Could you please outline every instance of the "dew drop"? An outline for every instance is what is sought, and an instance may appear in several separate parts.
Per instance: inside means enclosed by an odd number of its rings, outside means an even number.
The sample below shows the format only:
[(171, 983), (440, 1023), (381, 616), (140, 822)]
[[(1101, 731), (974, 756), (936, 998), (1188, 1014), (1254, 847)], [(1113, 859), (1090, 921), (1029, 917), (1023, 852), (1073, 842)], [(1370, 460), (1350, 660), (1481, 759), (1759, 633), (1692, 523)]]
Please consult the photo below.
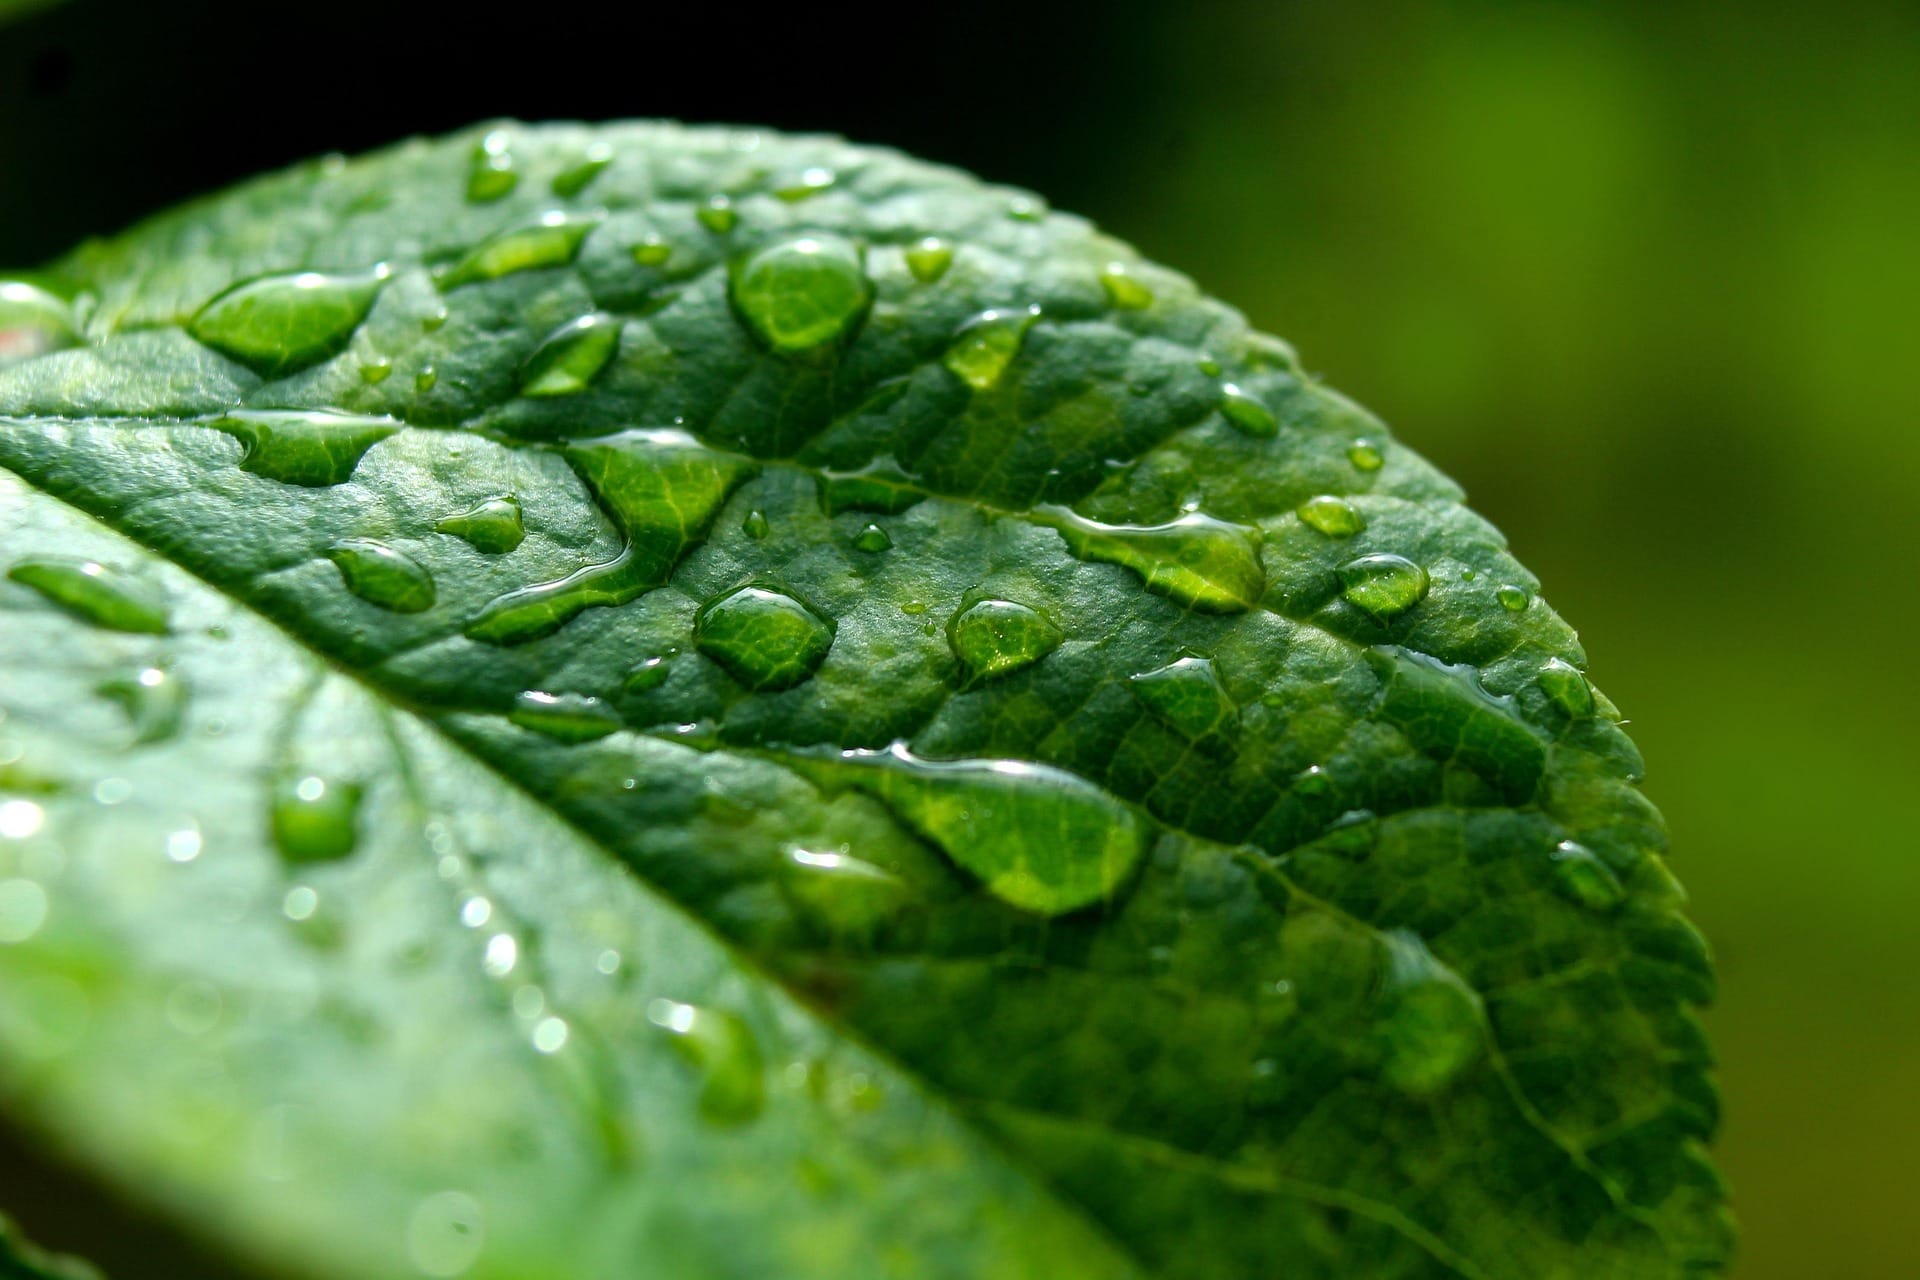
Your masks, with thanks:
[(658, 654), (644, 659), (628, 671), (624, 687), (630, 692), (645, 692), (659, 687), (667, 681), (671, 674), (672, 654)]
[(436, 368), (430, 364), (422, 368), (416, 375), (414, 379), (415, 390), (422, 393), (430, 391), (438, 384), (438, 374)]
[(1221, 411), (1228, 421), (1245, 434), (1258, 438), (1272, 438), (1278, 434), (1278, 421), (1274, 414), (1261, 400), (1234, 384), (1226, 384), (1222, 389)]
[(1587, 719), (1595, 713), (1596, 703), (1592, 688), (1585, 675), (1576, 666), (1554, 657), (1544, 664), (1537, 678), (1542, 689), (1561, 710), (1574, 719)]
[(177, 735), (183, 722), (188, 702), (188, 692), (184, 679), (162, 666), (149, 666), (125, 676), (114, 677), (96, 686), (96, 692), (121, 706), (133, 732), (133, 743), (141, 745), (164, 741)]
[(1617, 907), (1625, 898), (1625, 889), (1612, 869), (1589, 849), (1573, 841), (1562, 841), (1552, 852), (1550, 858), (1555, 886), (1558, 891), (1576, 904), (1591, 910), (1605, 912)]
[(1345, 498), (1333, 495), (1319, 495), (1305, 500), (1296, 509), (1296, 514), (1301, 521), (1325, 536), (1336, 538), (1350, 537), (1365, 529), (1365, 522), (1357, 508)]
[(347, 481), (371, 447), (402, 429), (395, 420), (318, 411), (234, 410), (209, 424), (241, 441), (245, 449), (240, 465), (243, 470), (276, 481), (308, 487), (327, 487)]
[(1223, 371), (1223, 367), (1218, 360), (1211, 357), (1202, 357), (1198, 362), (1198, 367), (1201, 373), (1208, 377), (1218, 377)]
[(1045, 202), (1034, 196), (1020, 195), (1009, 200), (1007, 208), (1008, 216), (1018, 221), (1038, 221), (1044, 218), (1046, 211)]
[(611, 360), (621, 340), (621, 324), (615, 317), (602, 313), (594, 313), (567, 323), (548, 335), (530, 357), (521, 374), (520, 395), (537, 398), (569, 396), (584, 391)]
[(922, 238), (905, 251), (906, 264), (914, 279), (922, 283), (933, 283), (942, 278), (951, 265), (955, 253), (951, 244), (940, 237), (928, 236)]
[(511, 495), (499, 495), (484, 499), (465, 511), (439, 520), (435, 526), (436, 531), (458, 537), (483, 554), (496, 555), (514, 551), (524, 539), (525, 534), (520, 503)]
[(369, 385), (377, 385), (384, 382), (391, 374), (393, 367), (391, 361), (384, 358), (377, 358), (364, 362), (360, 367), (360, 375), (363, 382)]
[(446, 307), (441, 306), (421, 318), (421, 326), (424, 331), (429, 333), (436, 332), (444, 326), (449, 318), (449, 312)]
[(519, 184), (519, 171), (510, 147), (510, 139), (504, 131), (496, 130), (487, 134), (474, 149), (470, 158), (465, 195), (470, 202), (485, 203), (496, 201), (510, 194)]
[(818, 482), (822, 507), (830, 516), (848, 510), (872, 511), (886, 514), (899, 514), (925, 500), (928, 494), (891, 456), (876, 459), (858, 471), (822, 473)]
[(1428, 592), (1430, 580), (1426, 570), (1405, 557), (1389, 553), (1377, 553), (1360, 557), (1342, 565), (1339, 571), (1344, 599), (1378, 619), (1387, 619), (1403, 613), (1421, 601)]
[(580, 158), (560, 171), (551, 181), (550, 189), (554, 195), (564, 198), (576, 196), (595, 180), (609, 165), (614, 157), (611, 147), (605, 143), (596, 143), (587, 148)]
[(598, 216), (549, 212), (530, 224), (505, 230), (474, 247), (440, 278), (439, 287), (448, 290), (472, 283), (498, 279), (518, 272), (564, 266), (574, 261), (585, 238), (598, 223)]
[(1531, 603), (1530, 593), (1523, 588), (1513, 585), (1503, 585), (1496, 590), (1496, 599), (1502, 608), (1510, 612), (1524, 612)]
[(430, 572), (415, 560), (394, 548), (373, 539), (343, 539), (328, 548), (327, 555), (339, 569), (345, 586), (354, 595), (381, 608), (400, 613), (418, 613), (430, 608), (436, 600), (436, 588)]
[(1022, 309), (985, 311), (971, 319), (960, 329), (942, 357), (944, 367), (976, 391), (989, 391), (998, 385), (1023, 346), (1027, 333), (1040, 315), (1037, 305)]
[(725, 234), (733, 230), (738, 222), (738, 215), (727, 196), (718, 194), (712, 196), (696, 210), (695, 216), (701, 225), (714, 234)]
[(1189, 740), (1197, 740), (1229, 727), (1237, 717), (1238, 709), (1220, 681), (1211, 659), (1190, 655), (1151, 671), (1131, 676), (1128, 686), (1134, 695), (1152, 714)]
[(770, 524), (764, 511), (756, 508), (749, 511), (742, 521), (742, 531), (749, 538), (756, 541), (764, 540), (770, 532)]
[(762, 1112), (765, 1094), (763, 1057), (753, 1031), (735, 1014), (658, 998), (647, 1007), (648, 1020), (666, 1034), (676, 1053), (703, 1078), (699, 1104), (701, 1115), (714, 1124), (730, 1126), (749, 1122)]
[(65, 300), (45, 289), (25, 281), (0, 280), (0, 368), (76, 345), (80, 341), (75, 326), (72, 306)]
[(1003, 599), (984, 599), (954, 614), (946, 629), (951, 650), (972, 678), (984, 680), (1008, 674), (1036, 663), (1060, 645), (1065, 635), (1047, 617), (1029, 606)]
[(786, 355), (806, 353), (845, 342), (864, 319), (873, 298), (873, 286), (863, 270), (859, 249), (845, 239), (827, 234), (813, 234), (772, 244), (751, 255), (733, 271), (730, 281), (733, 304), (752, 332), (772, 351)]
[(157, 584), (94, 560), (34, 559), (18, 561), (8, 571), (8, 578), (29, 588), (76, 617), (108, 630), (139, 634), (166, 634), (169, 629), (168, 613)]
[(891, 537), (882, 527), (875, 523), (868, 523), (853, 539), (853, 546), (862, 552), (877, 553), (890, 549), (893, 545)]
[(698, 649), (752, 691), (777, 691), (793, 687), (811, 677), (825, 658), (834, 640), (835, 627), (801, 602), (780, 592), (750, 586), (741, 588), (703, 607), (696, 616), (695, 639)]
[(813, 924), (834, 937), (852, 939), (868, 937), (896, 913), (905, 894), (905, 886), (897, 877), (882, 868), (838, 850), (815, 850), (792, 845), (787, 851), (786, 873), (781, 880), (782, 891)]
[(621, 728), (623, 723), (617, 712), (600, 698), (574, 693), (555, 694), (528, 690), (519, 695), (508, 717), (512, 723), (562, 742), (576, 744), (603, 738)]
[(819, 166), (806, 168), (792, 179), (774, 187), (773, 192), (776, 198), (789, 203), (797, 203), (813, 197), (829, 189), (835, 184), (836, 176), (832, 170)]
[(308, 272), (269, 276), (241, 283), (214, 298), (194, 317), (189, 329), (195, 339), (270, 378), (298, 371), (338, 354), (363, 322), (390, 271), (383, 266), (361, 274), (336, 275)]
[(364, 788), (358, 783), (298, 772), (277, 776), (271, 787), (269, 817), (275, 843), (284, 859), (297, 863), (338, 860), (353, 853), (358, 843), (358, 819)]
[(1439, 1093), (1480, 1057), (1484, 1047), (1479, 999), (1460, 977), (1435, 958), (1420, 939), (1407, 931), (1396, 931), (1385, 936), (1387, 954), (1383, 990), (1385, 1013), (1382, 1035), (1382, 1072), (1388, 1083), (1408, 1094), (1423, 1097)]
[(1151, 526), (1107, 525), (1087, 519), (1064, 507), (1049, 505), (1034, 508), (1034, 518), (1058, 530), (1072, 553), (1078, 558), (1121, 565), (1140, 574), (1147, 590), (1198, 611), (1216, 613), (1242, 612), (1256, 605), (1265, 591), (1266, 580), (1256, 547), (1254, 530), (1194, 512), (1166, 524)]
[(1110, 306), (1122, 310), (1142, 310), (1151, 306), (1154, 300), (1152, 290), (1131, 273), (1126, 263), (1115, 262), (1108, 265), (1100, 274), (1100, 281)]
[(671, 256), (672, 247), (657, 234), (649, 234), (630, 246), (630, 255), (636, 264), (648, 267), (655, 267), (665, 264)]
[(1378, 471), (1384, 465), (1384, 456), (1380, 447), (1370, 440), (1360, 439), (1352, 442), (1347, 450), (1348, 459), (1355, 468), (1364, 472)]

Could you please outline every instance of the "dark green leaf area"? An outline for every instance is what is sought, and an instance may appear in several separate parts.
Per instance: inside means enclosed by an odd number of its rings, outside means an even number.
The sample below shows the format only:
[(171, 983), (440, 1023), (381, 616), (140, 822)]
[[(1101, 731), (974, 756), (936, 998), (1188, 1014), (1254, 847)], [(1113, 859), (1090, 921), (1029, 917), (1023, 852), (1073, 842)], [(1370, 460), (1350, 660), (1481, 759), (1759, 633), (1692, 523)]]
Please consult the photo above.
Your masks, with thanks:
[[(134, 737), (104, 679), (153, 668), (207, 697), (247, 677), (260, 687), (214, 737), (186, 727), (115, 768), (206, 772), (205, 826), (240, 814), (268, 883), (225, 929), (288, 932), (302, 973), (353, 984), (363, 1035), (315, 1036), (341, 1090), (300, 1077), (257, 1095), (344, 1116), (293, 1201), (248, 1178), (240, 1138), (193, 1165), (236, 1249), (290, 1232), (325, 1277), (421, 1261), (504, 1278), (592, 1241), (590, 1274), (850, 1276), (1688, 1277), (1719, 1268), (1728, 1250), (1722, 1191), (1702, 1153), (1718, 1117), (1695, 1007), (1712, 995), (1704, 947), (1683, 918), (1635, 751), (1590, 685), (1575, 637), (1452, 485), (1229, 309), (1079, 221), (950, 171), (836, 142), (641, 125), (594, 130), (508, 127), (270, 178), (80, 252), (63, 267), (94, 299), (87, 342), (0, 371), (0, 456), (33, 537), (7, 542), (10, 565), (95, 536), (97, 563), (172, 575), (170, 637), (99, 631), (31, 582), (2, 583), (9, 616), (131, 646), (69, 694)], [(269, 361), (175, 329), (239, 284), (307, 272), (346, 277), (387, 267), (364, 315), (324, 358)], [(152, 1120), (104, 1137), (88, 1104), (127, 1084), (97, 1053), (46, 1120), (131, 1183), (178, 1155)], [(401, 1062), (428, 1073), (469, 1128), (438, 1145), (385, 1136), (393, 1114), (340, 1092)], [(263, 1081), (277, 1060), (229, 972), (152, 974), (159, 944), (114, 962), (115, 983), (208, 982), (234, 1017), (229, 1068)], [(58, 918), (136, 934), (177, 901), (137, 877)], [(57, 978), (93, 943), (56, 930), (0, 956)], [(395, 1029), (421, 1003), (503, 1086)], [(368, 1163), (421, 1221), (353, 1223)], [(106, 1013), (96, 1047), (148, 1050), (134, 1019)], [(223, 650), (174, 614), (241, 618)], [(443, 959), (406, 978), (406, 937)], [(477, 847), (440, 850), (456, 814)]]

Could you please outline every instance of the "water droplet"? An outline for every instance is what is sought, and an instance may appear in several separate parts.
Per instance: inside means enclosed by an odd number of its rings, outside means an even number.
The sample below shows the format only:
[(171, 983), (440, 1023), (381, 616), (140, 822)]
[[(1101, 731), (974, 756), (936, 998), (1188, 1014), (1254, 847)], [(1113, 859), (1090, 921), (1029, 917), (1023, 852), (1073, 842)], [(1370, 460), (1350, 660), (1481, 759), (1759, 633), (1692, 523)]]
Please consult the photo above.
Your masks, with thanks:
[(1007, 207), (1008, 216), (1019, 221), (1038, 221), (1044, 218), (1046, 211), (1045, 201), (1033, 196), (1022, 195), (1011, 198)]
[(574, 693), (554, 694), (528, 690), (519, 695), (508, 718), (515, 724), (568, 744), (587, 742), (607, 736), (623, 726), (618, 713), (600, 698)]
[(942, 357), (943, 364), (952, 373), (976, 391), (988, 391), (997, 386), (1022, 348), (1027, 334), (1040, 314), (1037, 305), (1022, 309), (985, 311), (973, 318), (960, 329)]
[(768, 519), (763, 510), (756, 508), (749, 511), (742, 521), (742, 531), (747, 537), (756, 541), (764, 540), (771, 530)]
[(818, 479), (822, 507), (831, 516), (847, 510), (875, 511), (884, 514), (900, 514), (926, 499), (928, 493), (889, 456), (882, 456), (856, 472), (824, 472)]
[(1225, 384), (1222, 389), (1221, 411), (1230, 423), (1246, 434), (1258, 438), (1272, 438), (1278, 434), (1278, 421), (1270, 409), (1259, 399), (1234, 384)]
[(189, 329), (196, 340), (246, 365), (264, 376), (275, 377), (298, 371), (338, 354), (363, 322), (389, 273), (384, 266), (362, 274), (332, 275), (310, 272), (270, 276), (244, 282), (215, 297), (193, 319)]
[(898, 745), (885, 751), (844, 752), (838, 762), (848, 778), (886, 803), (909, 827), (944, 851), (953, 862), (979, 879), (990, 892), (1019, 909), (1050, 916), (1072, 912), (1112, 898), (1138, 863), (1153, 836), (1149, 824), (1114, 796), (1074, 774), (1046, 765), (1008, 760), (925, 761)]
[(178, 734), (189, 701), (185, 680), (163, 667), (149, 666), (131, 674), (107, 680), (96, 686), (96, 692), (121, 706), (133, 731), (134, 744), (147, 744), (166, 740)]
[(1211, 660), (1203, 657), (1187, 656), (1158, 669), (1132, 676), (1128, 684), (1135, 697), (1153, 714), (1185, 737), (1196, 740), (1225, 729), (1237, 719), (1238, 709), (1222, 684)]
[(1152, 290), (1131, 273), (1126, 263), (1115, 262), (1108, 265), (1101, 274), (1100, 281), (1111, 307), (1123, 310), (1142, 310), (1151, 306), (1154, 300)]
[(16, 878), (0, 880), (0, 944), (17, 944), (31, 939), (43, 926), (49, 911), (49, 901), (42, 886), (30, 879)]
[(339, 569), (346, 588), (354, 595), (384, 609), (401, 613), (418, 613), (430, 608), (436, 600), (435, 584), (428, 570), (410, 557), (386, 544), (370, 539), (343, 539), (328, 548), (327, 555)]
[(700, 651), (752, 691), (779, 691), (807, 680), (824, 660), (834, 640), (835, 628), (800, 601), (778, 592), (748, 585), (703, 607), (696, 618), (695, 641)]
[(0, 281), (0, 368), (79, 344), (72, 307), (66, 300), (36, 285), (22, 281)]
[(416, 1205), (409, 1217), (406, 1235), (408, 1257), (423, 1275), (439, 1278), (454, 1277), (468, 1271), (479, 1257), (484, 1245), (485, 1235), (482, 1208), (474, 1198), (460, 1191), (444, 1190), (426, 1197)]
[(512, 192), (519, 183), (519, 171), (510, 147), (510, 139), (504, 131), (496, 130), (488, 133), (475, 148), (470, 157), (466, 193), (469, 202), (485, 203), (499, 200)]
[(1560, 843), (1549, 855), (1556, 889), (1576, 904), (1595, 911), (1608, 911), (1619, 905), (1625, 898), (1625, 890), (1616, 874), (1591, 850), (1569, 839)]
[(441, 519), (435, 526), (436, 531), (459, 537), (476, 550), (489, 555), (504, 554), (517, 548), (524, 539), (525, 534), (520, 503), (512, 495), (501, 495), (484, 499), (464, 512)]
[(1201, 373), (1208, 377), (1218, 377), (1223, 371), (1223, 367), (1219, 361), (1211, 357), (1202, 357), (1198, 362), (1198, 367)]
[(390, 419), (358, 416), (322, 411), (234, 410), (209, 424), (241, 441), (246, 449), (240, 463), (241, 469), (276, 481), (308, 487), (327, 487), (347, 481), (371, 447), (400, 430), (401, 424)]
[(1584, 719), (1592, 716), (1597, 708), (1592, 689), (1585, 675), (1576, 666), (1554, 657), (1544, 664), (1537, 679), (1541, 688), (1560, 709), (1573, 719)]
[(613, 357), (621, 339), (621, 324), (617, 318), (596, 312), (567, 323), (547, 336), (529, 359), (521, 375), (520, 394), (529, 397), (556, 397), (583, 392)]
[(634, 666), (628, 673), (624, 687), (630, 692), (643, 692), (657, 688), (664, 684), (671, 674), (671, 653), (650, 656)]
[(1367, 651), (1366, 657), (1384, 684), (1375, 714), (1399, 728), (1416, 748), (1437, 759), (1466, 766), (1497, 787), (1510, 800), (1517, 803), (1533, 798), (1546, 764), (1545, 746), (1536, 731), (1519, 715), (1512, 696), (1493, 696), (1481, 685), (1476, 668), (1466, 664), (1447, 664), (1432, 656), (1395, 646), (1380, 646)]
[(1146, 589), (1197, 611), (1220, 613), (1241, 612), (1253, 607), (1265, 592), (1266, 581), (1252, 530), (1195, 512), (1157, 527), (1107, 525), (1081, 517), (1067, 508), (1051, 505), (1034, 508), (1034, 518), (1059, 530), (1070, 551), (1079, 558), (1121, 565), (1142, 575)]
[(1348, 460), (1357, 469), (1364, 472), (1378, 471), (1384, 465), (1384, 455), (1380, 447), (1370, 440), (1360, 439), (1352, 442), (1347, 451)]
[(564, 198), (570, 198), (578, 194), (594, 181), (611, 163), (613, 156), (611, 147), (605, 143), (597, 143), (588, 147), (578, 160), (561, 170), (552, 180), (550, 188), (554, 195)]
[(292, 862), (330, 861), (346, 857), (354, 851), (358, 842), (357, 822), (364, 788), (358, 783), (326, 778), (315, 774), (284, 773), (273, 782), (270, 799), (270, 822), (275, 842), (283, 857)]
[(45, 816), (43, 808), (33, 801), (22, 799), (0, 800), (0, 838), (20, 840), (30, 838), (43, 828)]
[(952, 263), (954, 251), (950, 243), (936, 236), (926, 236), (905, 251), (905, 260), (910, 272), (916, 280), (922, 283), (934, 283), (943, 277)]
[(853, 545), (861, 552), (876, 553), (890, 549), (893, 544), (890, 535), (876, 523), (869, 523), (853, 538)]
[(755, 1035), (743, 1020), (733, 1014), (658, 998), (648, 1006), (647, 1016), (652, 1024), (667, 1033), (676, 1052), (703, 1077), (699, 1108), (703, 1117), (716, 1124), (733, 1125), (748, 1122), (759, 1115), (764, 1105), (764, 1063)]
[(1296, 514), (1301, 521), (1322, 534), (1334, 538), (1350, 537), (1365, 529), (1365, 521), (1356, 507), (1346, 499), (1335, 495), (1320, 495), (1305, 500), (1296, 509)]
[(864, 318), (873, 299), (873, 288), (863, 269), (859, 250), (847, 240), (831, 235), (815, 234), (775, 243), (756, 252), (736, 267), (730, 278), (732, 303), (755, 335), (772, 351), (791, 356), (845, 342)]
[(472, 283), (498, 279), (518, 272), (564, 266), (573, 263), (586, 236), (600, 222), (597, 215), (572, 215), (551, 211), (532, 223), (501, 232), (473, 248), (439, 279), (440, 288), (449, 290)]
[(671, 256), (672, 247), (657, 234), (651, 233), (630, 246), (630, 254), (636, 264), (648, 267), (655, 267), (665, 264)]
[(952, 650), (972, 678), (984, 680), (1017, 671), (1039, 661), (1061, 644), (1065, 636), (1046, 616), (1025, 605), (1002, 599), (988, 599), (977, 602), (954, 615), (946, 629)]
[(725, 234), (734, 229), (738, 221), (738, 215), (727, 196), (718, 194), (712, 196), (696, 210), (695, 216), (702, 226), (716, 234)]
[(1523, 588), (1513, 585), (1503, 585), (1495, 592), (1498, 603), (1508, 612), (1523, 612), (1528, 608), (1531, 601), (1530, 593)]
[(385, 381), (392, 374), (392, 362), (384, 358), (374, 358), (363, 363), (360, 367), (360, 376), (367, 385), (377, 385)]
[(135, 634), (165, 634), (169, 631), (168, 612), (156, 583), (95, 561), (48, 559), (30, 559), (18, 562), (8, 571), (8, 578), (35, 591), (73, 615), (102, 628)]
[(1460, 977), (1435, 958), (1419, 938), (1402, 930), (1385, 935), (1386, 965), (1382, 996), (1386, 1007), (1382, 1035), (1382, 1073), (1389, 1084), (1413, 1096), (1430, 1096), (1444, 1089), (1480, 1057), (1484, 1047), (1479, 999)]
[(836, 176), (831, 169), (816, 166), (807, 168), (793, 179), (773, 188), (773, 193), (779, 200), (795, 203), (808, 199), (834, 186)]
[(424, 331), (429, 333), (436, 332), (445, 325), (451, 314), (445, 306), (439, 306), (433, 311), (421, 317), (421, 326)]
[(414, 386), (417, 392), (423, 393), (430, 391), (438, 384), (438, 374), (436, 368), (430, 364), (422, 368), (416, 375), (414, 379)]
[(1426, 570), (1405, 557), (1389, 553), (1376, 553), (1357, 558), (1341, 566), (1342, 595), (1349, 602), (1381, 620), (1399, 615), (1420, 602), (1428, 592), (1430, 580)]

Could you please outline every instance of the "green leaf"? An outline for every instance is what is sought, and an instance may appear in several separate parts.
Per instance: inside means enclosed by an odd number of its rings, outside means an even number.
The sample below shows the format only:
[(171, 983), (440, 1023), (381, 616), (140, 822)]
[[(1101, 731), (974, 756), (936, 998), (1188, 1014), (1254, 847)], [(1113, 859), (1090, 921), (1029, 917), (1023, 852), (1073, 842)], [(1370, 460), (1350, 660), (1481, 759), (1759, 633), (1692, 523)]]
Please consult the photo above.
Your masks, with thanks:
[(47, 1253), (23, 1238), (8, 1219), (0, 1214), (0, 1280), (99, 1280), (99, 1273), (92, 1267), (74, 1258)]
[[(1713, 988), (1627, 741), (1570, 631), (1451, 483), (1193, 284), (1026, 194), (841, 141), (646, 124), (593, 129), (507, 125), (269, 177), (75, 252), (25, 292), (0, 389), (0, 518), (9, 578), (0, 587), (0, 1106), (118, 1188), (272, 1275), (687, 1277), (1683, 1277), (1719, 1270), (1729, 1250), (1723, 1189), (1703, 1154), (1718, 1108), (1696, 1010)], [(46, 566), (96, 565), (112, 600), (48, 579)]]

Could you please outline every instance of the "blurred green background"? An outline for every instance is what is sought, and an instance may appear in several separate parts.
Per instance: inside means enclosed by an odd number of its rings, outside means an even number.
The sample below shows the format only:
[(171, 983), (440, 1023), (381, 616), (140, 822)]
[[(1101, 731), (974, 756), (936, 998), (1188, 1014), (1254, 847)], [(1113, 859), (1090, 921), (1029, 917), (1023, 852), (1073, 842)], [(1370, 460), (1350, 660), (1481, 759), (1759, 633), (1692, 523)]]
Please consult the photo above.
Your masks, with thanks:
[(1920, 689), (1911, 652), (1920, 606), (1920, 13), (1894, 4), (1278, 3), (1273, 0), (815, 8), (782, 20), (578, 4), (522, 22), (351, 2), (278, 18), (253, 5), (72, 2), (0, 29), (0, 264), (23, 265), (186, 195), (324, 148), (353, 149), (486, 116), (672, 115), (844, 131), (1036, 187), (1179, 267), (1297, 345), (1311, 368), (1368, 405), (1466, 487), (1586, 637), (1596, 679), (1632, 717), (1697, 915), (1720, 955), (1724, 996), (1712, 1015), (1729, 1115), (1719, 1151), (1744, 1227), (1744, 1280), (1920, 1276), (1920, 1245), (1906, 1216), (1920, 1161), (1920, 858), (1912, 794)]

